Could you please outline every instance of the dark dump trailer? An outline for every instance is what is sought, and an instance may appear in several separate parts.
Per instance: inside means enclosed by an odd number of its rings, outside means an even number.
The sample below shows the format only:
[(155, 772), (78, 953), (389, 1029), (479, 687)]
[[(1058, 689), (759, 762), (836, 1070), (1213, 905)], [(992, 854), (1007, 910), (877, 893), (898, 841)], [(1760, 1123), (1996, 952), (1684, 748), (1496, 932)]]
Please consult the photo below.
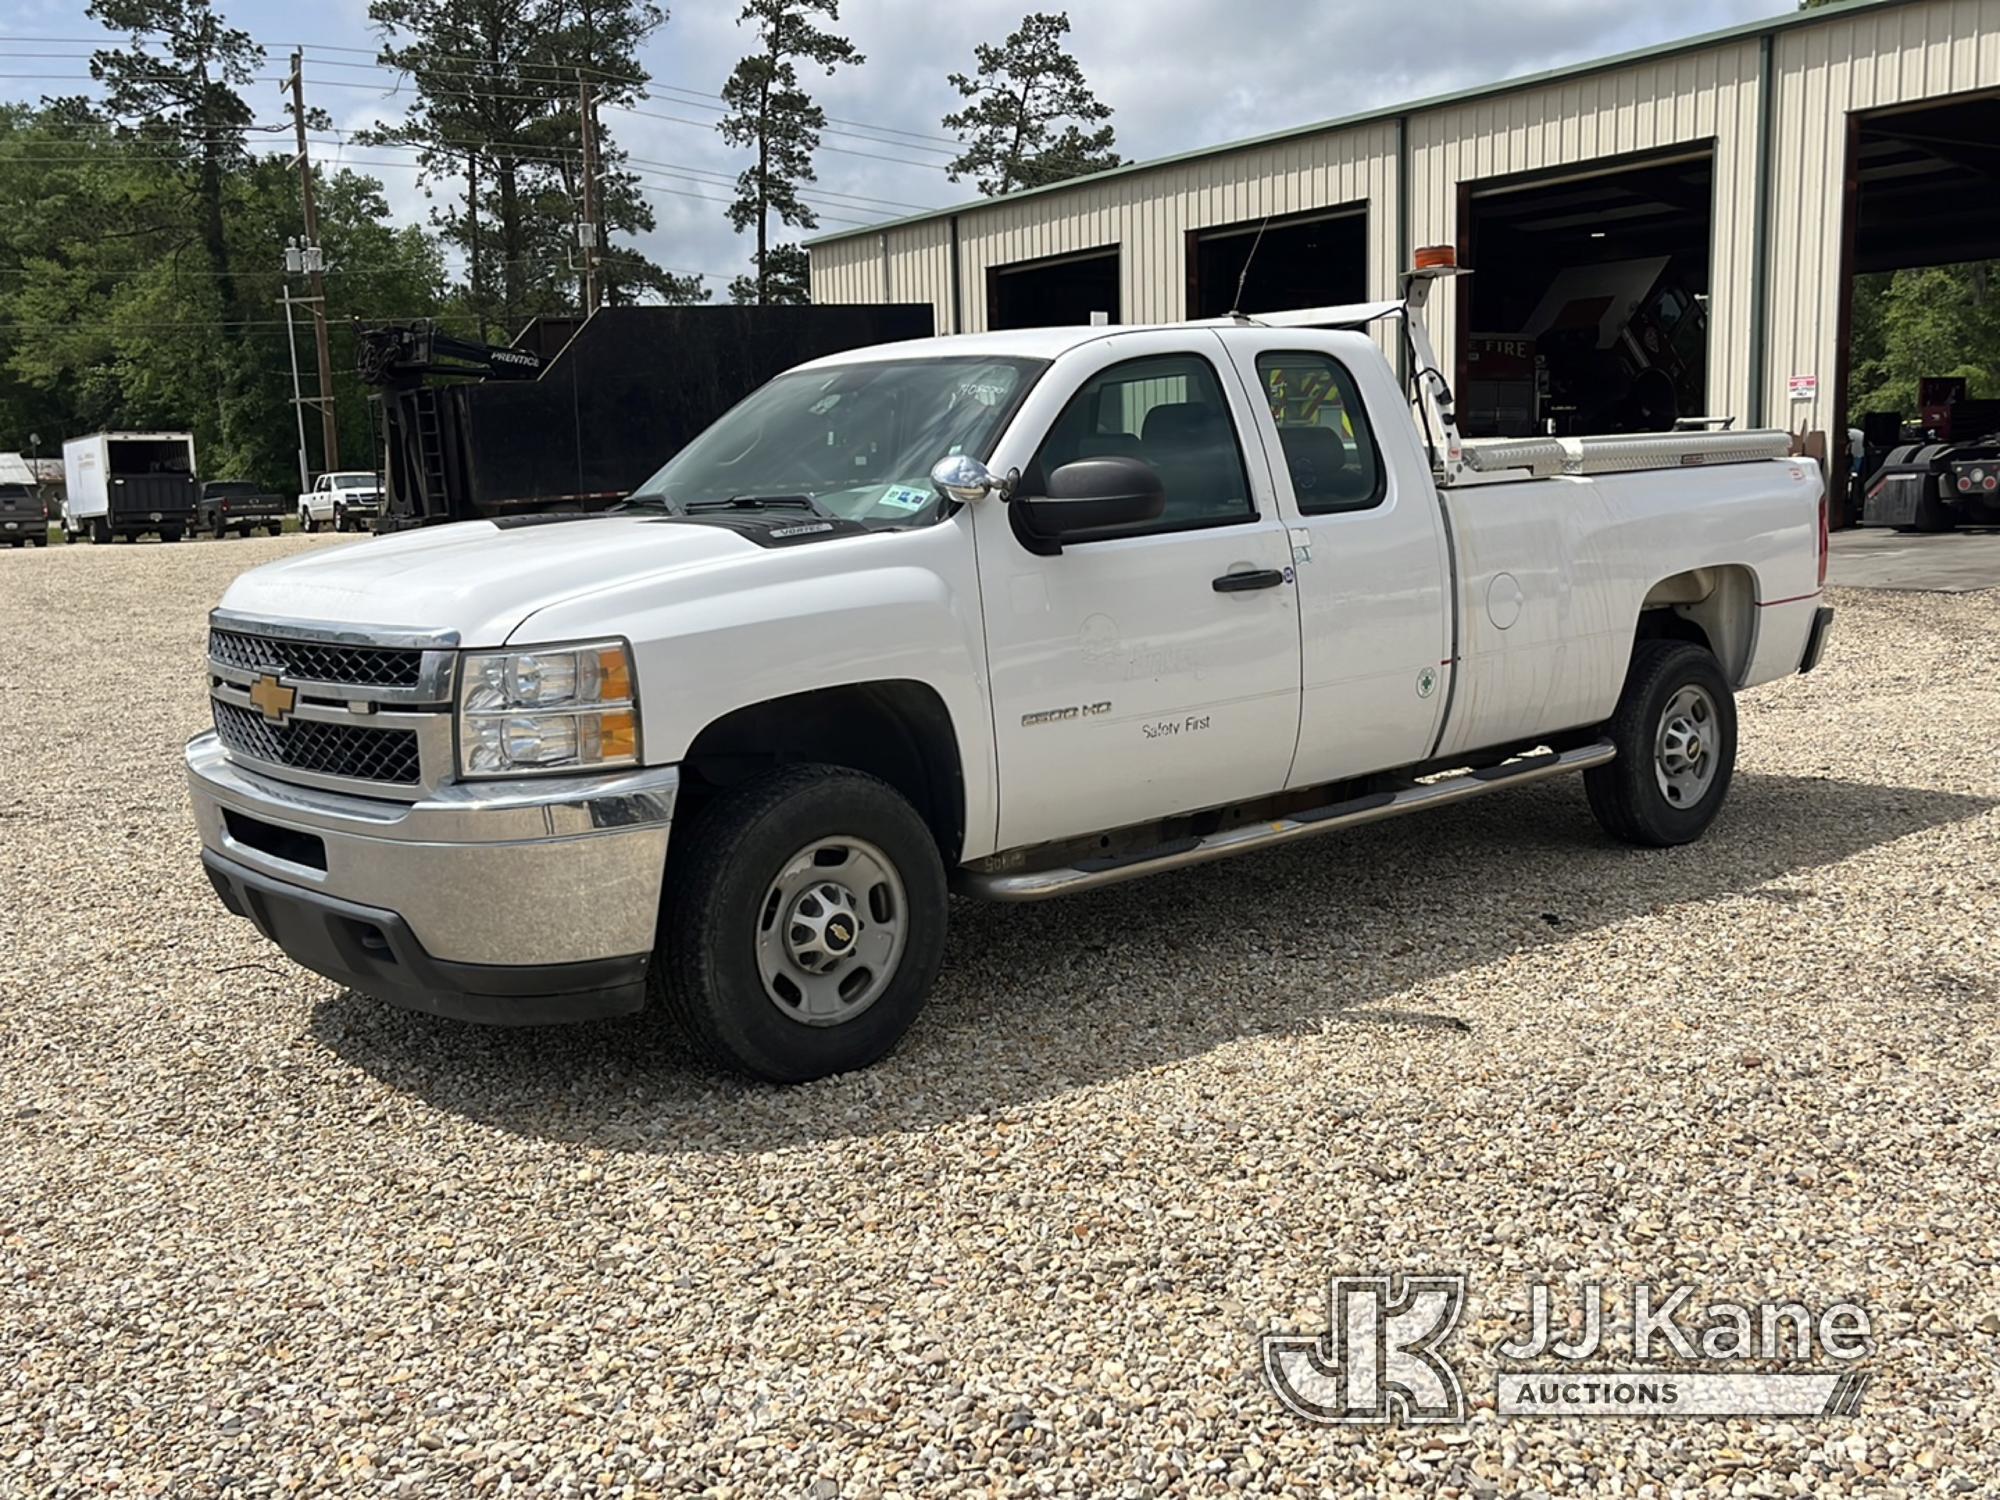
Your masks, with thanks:
[(587, 320), (540, 318), (510, 345), (486, 345), (458, 338), (426, 323), (362, 330), (357, 373), (373, 387), (387, 495), (378, 531), (553, 510), (602, 509), (620, 501), (722, 413), (781, 371), (807, 360), (873, 344), (928, 337), (935, 331), (929, 305), (859, 304), (824, 306), (701, 306), (604, 308)]

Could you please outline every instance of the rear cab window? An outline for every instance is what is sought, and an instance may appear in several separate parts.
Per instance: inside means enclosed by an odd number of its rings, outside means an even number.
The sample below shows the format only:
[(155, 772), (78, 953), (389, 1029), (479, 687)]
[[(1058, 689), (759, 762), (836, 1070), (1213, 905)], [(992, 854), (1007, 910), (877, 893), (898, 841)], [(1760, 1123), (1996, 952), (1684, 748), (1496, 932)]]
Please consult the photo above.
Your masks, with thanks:
[(1344, 365), (1327, 354), (1310, 351), (1266, 351), (1256, 358), (1260, 392), (1273, 417), (1300, 512), (1309, 515), (1369, 509), (1381, 503), (1386, 491), (1384, 464), (1353, 377)]

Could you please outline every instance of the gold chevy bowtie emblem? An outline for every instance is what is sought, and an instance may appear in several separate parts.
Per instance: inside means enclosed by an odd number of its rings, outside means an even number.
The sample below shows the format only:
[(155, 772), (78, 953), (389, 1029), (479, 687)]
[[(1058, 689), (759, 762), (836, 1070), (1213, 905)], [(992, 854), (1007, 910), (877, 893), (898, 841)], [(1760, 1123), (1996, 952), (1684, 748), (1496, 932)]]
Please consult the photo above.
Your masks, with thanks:
[(281, 683), (277, 676), (263, 675), (253, 684), (248, 694), (251, 703), (268, 721), (281, 722), (293, 709), (296, 699), (296, 690)]

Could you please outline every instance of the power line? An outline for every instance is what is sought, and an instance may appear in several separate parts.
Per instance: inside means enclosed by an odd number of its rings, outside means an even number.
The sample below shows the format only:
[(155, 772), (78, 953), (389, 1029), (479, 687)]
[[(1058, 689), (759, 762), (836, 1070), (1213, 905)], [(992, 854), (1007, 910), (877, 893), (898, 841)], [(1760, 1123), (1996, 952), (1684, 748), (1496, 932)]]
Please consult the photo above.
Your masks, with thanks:
[[(722, 100), (722, 94), (659, 81), (649, 77), (616, 73), (588, 65), (520, 62), (499, 66), (486, 59), (460, 54), (441, 54), (441, 61), (468, 66), (440, 71), (489, 76), (536, 71), (558, 75), (588, 72), (607, 81), (637, 86), (641, 89), (691, 95), (701, 99)], [(369, 63), (343, 63), (327, 58), (313, 59), (323, 65), (398, 73), (407, 72), (381, 61), (381, 49), (343, 45), (289, 41), (256, 43), (267, 52), (294, 48), (308, 53), (337, 52), (372, 58)], [(949, 137), (871, 122), (828, 116), (828, 123), (938, 143), (957, 152), (964, 144)], [(0, 35), (0, 40), (29, 41), (86, 46), (99, 50), (135, 44), (114, 36), (102, 38), (53, 37), (17, 33)], [(57, 57), (65, 54), (13, 54)], [(141, 49), (162, 44), (139, 43)]]

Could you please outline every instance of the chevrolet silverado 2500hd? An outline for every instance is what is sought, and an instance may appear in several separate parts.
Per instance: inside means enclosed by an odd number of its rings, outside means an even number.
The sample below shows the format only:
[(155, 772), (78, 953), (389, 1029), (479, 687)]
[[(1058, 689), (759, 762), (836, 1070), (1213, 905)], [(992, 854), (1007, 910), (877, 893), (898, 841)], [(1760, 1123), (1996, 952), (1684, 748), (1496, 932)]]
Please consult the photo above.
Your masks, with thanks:
[[(943, 955), (948, 892), (1027, 901), (1246, 852), (1573, 771), (1613, 836), (1654, 847), (1696, 839), (1720, 810), (1732, 776), (1738, 691), (1814, 667), (1827, 631), (1822, 484), (1777, 433), (1462, 442), (1418, 317), (1428, 279), (1414, 279), (1409, 302), (1169, 327), (1063, 328), (943, 338), (842, 353), (781, 375), (716, 422), (613, 513), (459, 523), (291, 558), (239, 577), (210, 621), (213, 728), (186, 752), (206, 868), (222, 900), (310, 968), (368, 994), (444, 1015), (524, 1024), (628, 1012), (657, 1000), (718, 1060), (769, 1080), (803, 1080), (871, 1063), (911, 1026)], [(1379, 322), (1407, 342), (1421, 386), (1415, 409), (1366, 327)]]

